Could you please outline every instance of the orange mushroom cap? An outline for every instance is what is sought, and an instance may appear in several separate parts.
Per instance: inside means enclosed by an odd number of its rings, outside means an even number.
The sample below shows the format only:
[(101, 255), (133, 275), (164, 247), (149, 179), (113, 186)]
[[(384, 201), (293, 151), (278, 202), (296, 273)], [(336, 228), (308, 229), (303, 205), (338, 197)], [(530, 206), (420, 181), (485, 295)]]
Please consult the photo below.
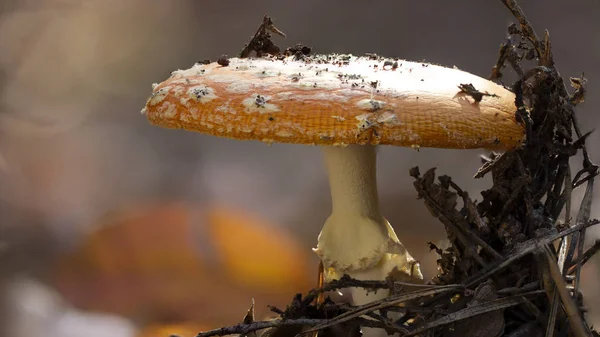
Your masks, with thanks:
[[(228, 138), (274, 142), (326, 145), (369, 144), (447, 148), (514, 148), (524, 141), (524, 128), (515, 120), (515, 94), (493, 82), (454, 68), (448, 68), (426, 63), (347, 55), (318, 55), (299, 60), (278, 57), (231, 59), (227, 67), (216, 64), (195, 64), (191, 69), (174, 71), (169, 79), (155, 86), (143, 112), (151, 123), (168, 128), (179, 128)], [(460, 85), (470, 85), (483, 96), (478, 100), (459, 88)]]

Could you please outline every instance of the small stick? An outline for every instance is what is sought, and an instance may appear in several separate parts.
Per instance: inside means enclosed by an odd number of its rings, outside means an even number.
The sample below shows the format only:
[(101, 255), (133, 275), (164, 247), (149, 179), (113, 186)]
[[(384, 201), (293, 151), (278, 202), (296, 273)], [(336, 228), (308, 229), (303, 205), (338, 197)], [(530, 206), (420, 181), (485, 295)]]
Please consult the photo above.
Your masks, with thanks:
[(581, 224), (577, 225), (567, 229), (559, 233), (549, 233), (522, 243), (511, 253), (505, 256), (504, 260), (498, 262), (463, 281), (463, 284), (468, 287), (475, 285), (499, 271), (507, 267), (513, 262), (533, 252), (541, 246), (544, 246), (560, 238), (578, 231), (585, 227), (586, 228), (600, 223), (600, 220), (591, 220)]
[(547, 259), (550, 274), (556, 286), (555, 287), (559, 295), (562, 302), (573, 334), (577, 337), (587, 337), (588, 335), (576, 304), (570, 295), (552, 252), (550, 250), (547, 245), (544, 245), (542, 249)]
[(495, 311), (501, 310), (525, 303), (525, 296), (543, 293), (543, 291), (532, 291), (534, 292), (491, 301), (483, 304), (468, 307), (445, 316), (428, 323), (421, 327), (403, 336), (404, 337), (408, 337), (417, 335), (436, 327), (450, 324), (462, 320)]
[(411, 300), (448, 292), (453, 291), (462, 291), (464, 287), (457, 285), (451, 285), (447, 286), (439, 286), (431, 287), (428, 289), (418, 290), (394, 296), (392, 296), (357, 307), (353, 310), (340, 315), (320, 325), (316, 326), (302, 333), (310, 333), (324, 329), (334, 325), (340, 324), (359, 317), (373, 311), (387, 308), (388, 307), (395, 306)]
[(584, 252), (582, 256), (578, 257), (578, 259), (570, 265), (568, 269), (566, 274), (572, 274), (575, 270), (575, 268), (578, 264), (582, 266), (592, 257), (600, 250), (600, 239), (597, 239), (593, 245), (587, 250)]

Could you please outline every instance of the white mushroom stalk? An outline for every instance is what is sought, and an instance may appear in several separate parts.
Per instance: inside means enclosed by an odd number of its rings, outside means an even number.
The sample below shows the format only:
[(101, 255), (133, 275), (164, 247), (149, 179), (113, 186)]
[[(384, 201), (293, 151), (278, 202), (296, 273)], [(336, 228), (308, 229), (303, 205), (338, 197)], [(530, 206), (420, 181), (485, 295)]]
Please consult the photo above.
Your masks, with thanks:
[[(358, 57), (350, 55), (315, 55), (298, 60), (293, 57), (267, 57), (255, 59), (229, 59), (228, 67), (215, 64), (195, 64), (191, 69), (174, 71), (169, 79), (155, 86), (143, 112), (151, 123), (164, 127), (182, 129), (233, 139), (316, 145), (322, 146), (329, 175), (333, 209), (322, 230), (315, 250), (322, 260), (327, 282), (346, 273), (358, 279), (384, 280), (393, 270), (395, 277), (415, 281), (422, 278), (419, 267), (398, 239), (392, 227), (380, 213), (376, 180), (376, 146), (385, 145), (463, 149), (482, 148), (508, 149), (520, 146), (524, 139), (524, 129), (515, 119), (514, 94), (500, 85), (460, 70), (426, 63), (376, 57)], [(370, 296), (354, 289), (355, 303), (363, 303), (385, 295)]]
[[(384, 280), (394, 268), (406, 275), (405, 279), (416, 281), (423, 279), (419, 266), (398, 239), (392, 227), (380, 212), (376, 176), (376, 146), (351, 145), (346, 147), (323, 147), (325, 161), (328, 173), (332, 202), (332, 213), (326, 221), (319, 236), (317, 247), (314, 251), (318, 254), (323, 262), (326, 282), (339, 278), (344, 274), (363, 280)], [(378, 293), (367, 292), (362, 289), (352, 288), (352, 293), (355, 304), (362, 304), (386, 296), (388, 292), (382, 291)]]

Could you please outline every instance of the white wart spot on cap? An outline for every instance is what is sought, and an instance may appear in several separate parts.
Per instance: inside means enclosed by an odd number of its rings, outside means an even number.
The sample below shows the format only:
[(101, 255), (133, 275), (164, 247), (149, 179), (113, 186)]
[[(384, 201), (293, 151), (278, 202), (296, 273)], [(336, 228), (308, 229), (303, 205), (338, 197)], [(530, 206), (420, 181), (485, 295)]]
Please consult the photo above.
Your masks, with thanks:
[(284, 138), (286, 138), (294, 136), (294, 135), (295, 134), (290, 131), (285, 130), (281, 130), (276, 132), (276, 136)]
[(287, 91), (285, 92), (280, 92), (276, 94), (273, 100), (281, 101), (285, 101), (293, 99), (297, 97), (297, 95), (295, 92)]
[(308, 99), (312, 100), (327, 101), (333, 101), (337, 102), (344, 103), (349, 101), (349, 98), (347, 96), (335, 94), (336, 93), (326, 93), (323, 92), (312, 95), (303, 95)]
[[(243, 63), (242, 64), (236, 65), (235, 68), (236, 71), (246, 71), (250, 69), (250, 65)], [(235, 59), (238, 60), (240, 59)]]
[(401, 123), (393, 112), (394, 111), (381, 111), (379, 112), (374, 112), (362, 114), (355, 117), (358, 122), (357, 125), (359, 132), (363, 132), (369, 129), (373, 128), (377, 128), (383, 126), (388, 126), (397, 125)]
[(217, 98), (212, 88), (205, 86), (197, 86), (193, 87), (190, 87), (187, 92), (187, 96), (191, 99), (197, 102), (201, 103), (205, 103), (214, 99)]
[(376, 119), (377, 123), (385, 125), (396, 125), (401, 124), (396, 115), (391, 111), (385, 111), (379, 114), (378, 114)]
[(386, 102), (382, 101), (375, 100), (369, 99), (365, 99), (358, 101), (356, 104), (359, 109), (372, 112), (376, 112), (382, 109), (386, 106)]
[(167, 101), (159, 107), (157, 108), (157, 112), (158, 112), (163, 115), (161, 116), (168, 118), (174, 118), (177, 112), (176, 106)]
[(246, 112), (250, 113), (257, 112), (262, 114), (267, 113), (271, 113), (280, 111), (279, 107), (275, 104), (269, 103), (270, 96), (265, 96), (258, 94), (253, 94), (252, 96), (243, 100), (242, 103), (246, 109)]
[(254, 74), (259, 78), (262, 78), (278, 76), (280, 75), (280, 71), (276, 70), (277, 69), (266, 68), (262, 70), (260, 70)]
[(252, 87), (251, 83), (240, 81), (239, 82), (235, 82), (227, 86), (226, 89), (227, 92), (230, 93), (242, 94), (250, 92), (250, 91)]
[(190, 123), (198, 121), (201, 117), (197, 108), (192, 107), (188, 109), (188, 113), (184, 113), (179, 116), (179, 119), (184, 122)]
[(221, 112), (229, 113), (234, 115), (237, 113), (236, 109), (230, 106), (230, 101), (229, 101), (224, 104), (215, 108), (216, 111)]
[(357, 125), (358, 131), (361, 133), (375, 126), (376, 124), (370, 120), (369, 119), (367, 114), (363, 115), (356, 116), (356, 119), (359, 121)]
[(245, 133), (250, 133), (254, 131), (254, 127), (253, 127), (246, 125), (240, 125), (238, 128), (239, 131)]
[(165, 99), (171, 89), (171, 87), (170, 86), (166, 86), (156, 90), (152, 93), (150, 98), (148, 102), (148, 105), (153, 106), (160, 103), (161, 102)]
[(200, 76), (209, 73), (211, 69), (202, 64), (196, 63), (195, 65), (188, 69), (180, 70), (173, 71), (170, 75), (175, 78), (185, 77), (196, 76)]

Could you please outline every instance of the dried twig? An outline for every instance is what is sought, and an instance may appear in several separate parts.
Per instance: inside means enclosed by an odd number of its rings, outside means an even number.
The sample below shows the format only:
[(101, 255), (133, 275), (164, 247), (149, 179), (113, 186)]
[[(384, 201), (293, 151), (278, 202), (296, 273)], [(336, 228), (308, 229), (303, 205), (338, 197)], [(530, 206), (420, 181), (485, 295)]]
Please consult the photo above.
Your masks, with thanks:
[(600, 223), (600, 220), (592, 220), (583, 224), (572, 227), (559, 233), (553, 232), (548, 232), (521, 244), (510, 253), (506, 255), (504, 259), (496, 264), (470, 277), (464, 281), (465, 286), (470, 287), (488, 278), (492, 275), (502, 270), (512, 264), (513, 262), (522, 258), (529, 254), (533, 253), (541, 247), (547, 245), (560, 238), (574, 233), (584, 228), (590, 227)]
[(447, 286), (439, 286), (433, 287), (429, 286), (429, 289), (418, 290), (398, 295), (392, 296), (360, 306), (356, 307), (356, 309), (349, 311), (334, 318), (320, 325), (318, 325), (304, 332), (307, 333), (324, 329), (331, 326), (335, 325), (357, 318), (370, 312), (395, 306), (410, 301), (443, 293), (462, 291), (464, 287), (457, 285), (451, 285)]
[(566, 312), (572, 330), (576, 337), (587, 337), (588, 335), (581, 317), (581, 315), (575, 303), (571, 297), (562, 277), (562, 274), (559, 270), (555, 258), (550, 250), (547, 246), (543, 246), (543, 251), (547, 259), (550, 273), (556, 285), (555, 288), (560, 297)]
[(538, 54), (540, 56), (544, 54), (543, 46), (540, 41), (531, 24), (530, 24), (521, 8), (518, 4), (516, 0), (501, 0), (504, 5), (510, 10), (513, 15), (519, 22), (521, 28), (525, 33), (526, 37), (530, 40)]
[[(313, 319), (303, 318), (301, 319), (279, 319), (268, 321), (259, 321), (247, 324), (242, 323), (228, 327), (224, 327), (208, 331), (202, 332), (197, 334), (196, 337), (202, 337), (223, 336), (235, 334), (247, 335), (252, 332), (276, 327), (297, 326), (314, 326), (329, 321), (326, 319)], [(376, 321), (364, 319), (360, 319), (357, 323), (367, 327), (376, 327), (381, 328), (385, 325)]]
[(239, 55), (240, 58), (245, 58), (249, 56), (252, 51), (256, 52), (258, 57), (265, 53), (274, 54), (278, 54), (281, 50), (272, 42), (270, 33), (274, 33), (285, 38), (285, 34), (275, 26), (270, 16), (265, 15), (262, 22), (259, 26), (256, 32), (248, 44), (242, 50)]
[(567, 271), (567, 274), (571, 274), (575, 271), (575, 267), (579, 265), (579, 266), (583, 266), (587, 261), (599, 251), (600, 251), (600, 239), (596, 239), (594, 244), (586, 251), (585, 251), (583, 255), (579, 256), (577, 260), (570, 265)]
[(509, 297), (466, 308), (447, 315), (424, 325), (424, 326), (416, 329), (403, 336), (405, 337), (414, 336), (427, 331), (433, 328), (449, 324), (469, 318), (487, 313), (504, 309), (524, 303), (525, 296), (531, 296), (543, 293), (542, 291), (533, 291), (525, 294)]

